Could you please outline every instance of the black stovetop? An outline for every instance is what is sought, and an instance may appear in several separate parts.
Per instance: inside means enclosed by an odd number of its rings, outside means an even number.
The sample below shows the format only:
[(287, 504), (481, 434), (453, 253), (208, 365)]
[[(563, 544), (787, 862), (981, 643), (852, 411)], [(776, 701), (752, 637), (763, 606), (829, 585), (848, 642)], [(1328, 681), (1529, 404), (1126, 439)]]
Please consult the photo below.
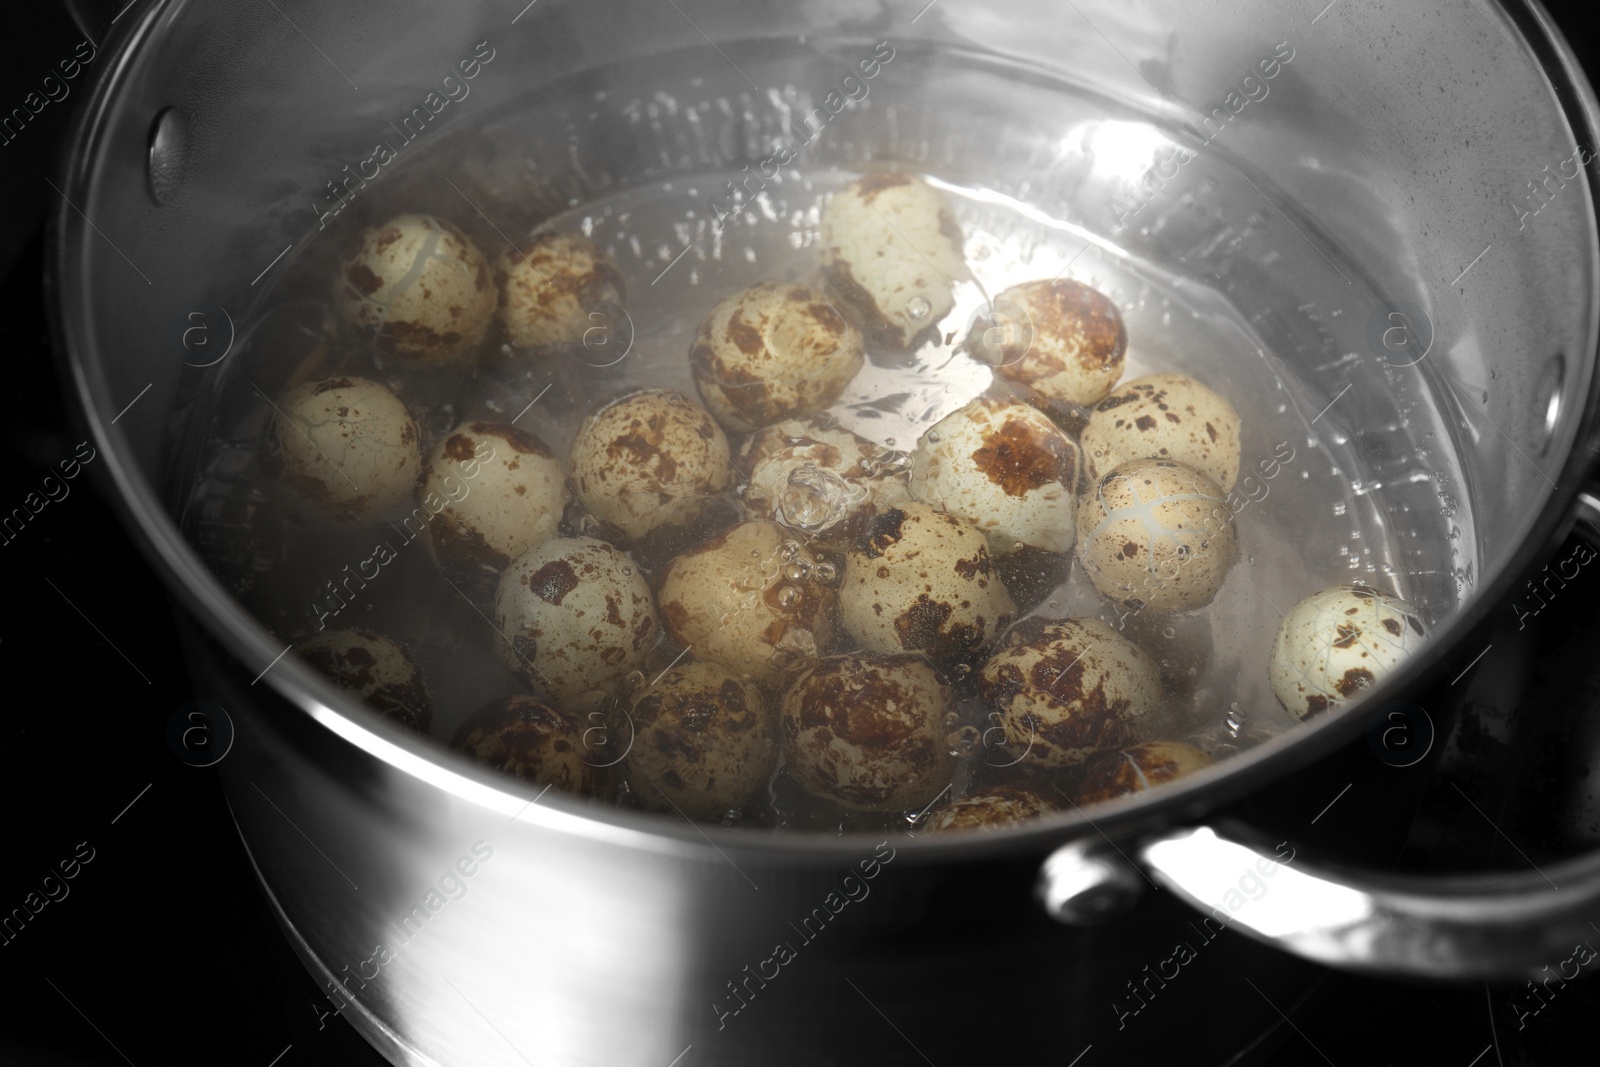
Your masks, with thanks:
[[(0, 352), (5, 356), (0, 511), (45, 499), (25, 525), (0, 534), (0, 559), (8, 607), (0, 624), (0, 665), (10, 689), (0, 721), (0, 793), (6, 825), (0, 916), (45, 898), (36, 892), (63, 861), (78, 866), (27, 922), (0, 933), (0, 985), (8, 992), (0, 1022), (0, 1063), (96, 1065), (218, 1061), (268, 1067), (383, 1063), (327, 1004), (277, 931), (229, 818), (214, 771), (186, 766), (168, 745), (168, 720), (192, 695), (171, 619), (174, 607), (88, 477), (58, 484), (46, 498), (43, 479), (77, 448), (45, 327), (41, 228), (64, 129), (93, 72), (91, 65), (64, 99), (51, 101), (0, 148)], [(1600, 596), (1600, 578), (1587, 569), (1535, 616), (1508, 603), (1481, 662), (1419, 705), (1465, 705), (1453, 731), (1434, 740), (1439, 756), (1402, 773), (1428, 776), (1423, 800), (1398, 868), (1420, 871), (1527, 868), (1600, 845), (1587, 780), (1600, 781), (1600, 674), (1591, 655), (1600, 626), (1589, 606)], [(1541, 1002), (1518, 987), (1481, 984), (1441, 987), (1355, 979), (1329, 972), (1318, 996), (1280, 1032), (1267, 1063), (1525, 1065), (1592, 1060), (1590, 1022), (1600, 1010), (1600, 982), (1574, 982)], [(44, 4), (7, 13), (9, 37), (0, 71), (0, 108), (23, 100), (80, 38), (61, 9)], [(1550, 3), (1591, 71), (1590, 41), (1575, 19), (1588, 4)], [(1579, 543), (1570, 538), (1554, 558), (1570, 557)], [(1339, 819), (1338, 798), (1318, 819)]]

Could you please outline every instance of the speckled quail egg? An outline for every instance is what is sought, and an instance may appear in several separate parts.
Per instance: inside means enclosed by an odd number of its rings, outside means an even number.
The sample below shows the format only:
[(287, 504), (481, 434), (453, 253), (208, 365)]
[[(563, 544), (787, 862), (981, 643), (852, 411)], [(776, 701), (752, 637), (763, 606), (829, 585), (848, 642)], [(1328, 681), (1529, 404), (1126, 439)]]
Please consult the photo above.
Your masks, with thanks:
[(404, 214), (362, 231), (340, 260), (334, 298), (346, 322), (369, 339), (380, 352), (410, 362), (441, 366), (458, 360), (482, 342), (499, 300), (487, 261), (469, 237), (453, 225), (426, 214)]
[(427, 522), (428, 544), (447, 576), (474, 582), (491, 582), (512, 558), (555, 535), (569, 496), (560, 462), (540, 438), (513, 426), (483, 422), (468, 422), (457, 427), (433, 450), (418, 497), (432, 518)]
[(632, 791), (645, 806), (661, 810), (676, 810), (689, 817), (713, 819), (741, 806), (774, 772), (778, 755), (776, 715), (759, 686), (714, 663), (690, 662), (672, 668), (637, 694), (627, 716), (632, 738), (624, 766)]
[(1213, 765), (1215, 761), (1204, 751), (1190, 744), (1166, 741), (1152, 741), (1098, 754), (1089, 761), (1074, 801), (1081, 805), (1101, 802), (1142, 792)]
[(418, 427), (401, 401), (381, 384), (362, 378), (338, 377), (306, 383), (289, 391), (275, 407), (272, 441), (286, 480), (299, 492), (339, 518), (370, 520), (382, 515), (412, 495), (422, 470)]
[(389, 638), (363, 629), (327, 630), (297, 643), (294, 651), (304, 661), (377, 711), (411, 729), (425, 733), (431, 728), (433, 714), (430, 694), (420, 670), (401, 645)]
[(693, 375), (706, 406), (728, 431), (743, 433), (782, 419), (818, 413), (833, 403), (860, 370), (864, 361), (862, 337), (825, 294), (808, 286), (769, 282), (750, 287), (717, 303), (702, 322), (688, 353)]
[(517, 695), (494, 699), (477, 710), (460, 725), (452, 745), (474, 760), (526, 782), (536, 783), (581, 796), (594, 796), (603, 785), (603, 773), (595, 756), (588, 751), (585, 734), (597, 727), (560, 708), (532, 696)]
[(1047, 793), (1026, 785), (1004, 784), (968, 795), (941, 808), (930, 821), (929, 829), (935, 832), (966, 830), (992, 831), (1030, 821), (1058, 810), (1060, 804)]
[(815, 659), (830, 645), (835, 629), (835, 592), (818, 577), (818, 561), (782, 528), (766, 521), (735, 525), (672, 560), (660, 586), (660, 610), (672, 640), (701, 659), (719, 663), (738, 674), (771, 682)]
[(809, 534), (826, 535), (845, 529), (876, 501), (888, 504), (905, 500), (905, 485), (885, 473), (883, 450), (873, 443), (825, 419), (816, 417), (804, 420), (786, 420), (757, 431), (742, 442), (733, 462), (746, 477), (739, 504), (747, 519), (773, 521)]
[(626, 538), (637, 540), (662, 525), (685, 526), (699, 517), (733, 483), (729, 444), (722, 430), (704, 408), (675, 391), (652, 389), (636, 392), (608, 404), (584, 420), (573, 443), (570, 458), (573, 483), (580, 501), (594, 517), (616, 529)]
[(1181, 374), (1159, 374), (1130, 380), (1097, 404), (1082, 435), (1091, 481), (1127, 461), (1142, 458), (1174, 459), (1201, 472), (1225, 490), (1231, 489), (1240, 467), (1240, 422), (1230, 402), (1193, 379)]
[(1115, 304), (1103, 294), (1083, 284), (1066, 279), (1027, 282), (1006, 290), (991, 304), (991, 314), (978, 318), (968, 347), (978, 357), (994, 364), (997, 375), (1026, 387), (1045, 400), (1091, 407), (1113, 389), (1124, 371), (1127, 337), (1123, 320)]
[[(593, 242), (579, 233), (540, 234), (517, 249), (507, 249), (495, 262), (503, 294), (499, 313), (511, 343), (528, 348), (559, 344), (611, 344), (625, 290), (624, 277), (613, 261)], [(607, 352), (608, 359), (618, 355)]]
[(502, 574), (495, 597), (495, 626), (506, 640), (500, 646), (502, 659), (530, 685), (576, 711), (596, 704), (645, 659), (659, 639), (660, 625), (647, 583), (628, 557), (616, 548), (592, 537), (550, 539), (515, 558)]
[(1015, 614), (1015, 604), (995, 571), (985, 536), (967, 520), (918, 503), (907, 503), (875, 514), (847, 556), (839, 597), (842, 623), (846, 632), (870, 652), (924, 652), (940, 669), (968, 663), (1008, 625)]
[(1201, 608), (1211, 602), (1238, 556), (1236, 529), (1222, 490), (1208, 476), (1173, 460), (1139, 459), (1118, 467), (1101, 477), (1078, 504), (1078, 557), (1087, 575), (1101, 595), (1132, 608), (1160, 614)]
[(1003, 398), (979, 397), (925, 431), (913, 456), (910, 489), (916, 499), (970, 520), (989, 537), (991, 549), (999, 555), (1029, 545), (1055, 552), (1070, 552), (1076, 537), (1075, 514), (1079, 461), (1078, 445), (1041, 412), (1023, 402)]
[(824, 659), (799, 678), (780, 701), (780, 728), (787, 769), (808, 793), (862, 811), (901, 811), (917, 809), (933, 801), (949, 785), (956, 763), (947, 746), (945, 718), (952, 696), (937, 674), (920, 656), (893, 656), (841, 656)]
[(978, 695), (997, 715), (1005, 737), (1000, 745), (1017, 762), (1054, 769), (1082, 764), (1093, 752), (1133, 742), (1140, 721), (1157, 709), (1161, 696), (1159, 669), (1153, 660), (1109, 625), (1094, 618), (1047, 620), (1035, 617), (1018, 624), (979, 672)]
[(1397, 666), (1421, 646), (1428, 634), (1416, 610), (1404, 601), (1356, 583), (1330, 588), (1298, 602), (1284, 617), (1271, 651), (1270, 672), (1274, 693), (1285, 708), (1298, 719), (1306, 719), (1357, 696)]
[(855, 180), (833, 196), (821, 217), (822, 264), (825, 278), (873, 341), (895, 350), (908, 350), (922, 333), (942, 320), (954, 308), (953, 283), (967, 275), (963, 251), (964, 239), (946, 197), (914, 175), (878, 171)]

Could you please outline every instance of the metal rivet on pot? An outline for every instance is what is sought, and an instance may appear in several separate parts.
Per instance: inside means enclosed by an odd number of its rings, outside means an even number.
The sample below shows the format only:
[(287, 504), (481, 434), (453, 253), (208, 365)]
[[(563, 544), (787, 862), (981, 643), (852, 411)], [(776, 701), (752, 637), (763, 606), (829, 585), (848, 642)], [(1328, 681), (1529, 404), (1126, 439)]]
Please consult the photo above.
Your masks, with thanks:
[(1555, 433), (1563, 407), (1563, 388), (1565, 380), (1565, 356), (1558, 352), (1548, 362), (1534, 393), (1535, 398), (1544, 397), (1542, 420), (1538, 427), (1536, 443), (1539, 453), (1545, 453), (1555, 438)]
[(1105, 922), (1130, 910), (1139, 900), (1146, 885), (1142, 873), (1104, 842), (1075, 842), (1056, 849), (1042, 865), (1035, 893), (1051, 918), (1068, 925), (1089, 926)]
[(157, 204), (164, 205), (170, 202), (176, 194), (185, 176), (190, 145), (189, 122), (176, 108), (170, 107), (163, 110), (155, 117), (150, 130), (147, 174), (149, 190)]

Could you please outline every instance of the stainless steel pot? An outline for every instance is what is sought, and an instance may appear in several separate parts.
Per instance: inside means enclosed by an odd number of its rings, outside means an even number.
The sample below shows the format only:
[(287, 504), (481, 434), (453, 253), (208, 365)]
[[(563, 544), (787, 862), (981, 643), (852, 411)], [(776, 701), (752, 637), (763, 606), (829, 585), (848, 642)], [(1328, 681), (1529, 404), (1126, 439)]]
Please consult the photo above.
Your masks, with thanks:
[[(1311, 848), (1205, 822), (1223, 804), (1278, 789), (1370, 725), (1371, 701), (1344, 708), (1158, 793), (981, 839), (772, 837), (597, 809), (534, 793), (360, 712), (239, 607), (185, 537), (182, 512), (228, 383), (261, 371), (184, 347), (185, 330), (248, 329), (260, 281), (328, 221), (330, 181), (481, 41), (496, 53), (490, 72), (455, 106), (487, 112), (535, 100), (542, 85), (588, 71), (595, 87), (648, 100), (636, 72), (672, 69), (728, 89), (728, 125), (695, 146), (571, 115), (571, 148), (533, 186), (554, 205), (609, 181), (608, 152), (658, 158), (651, 174), (760, 159), (765, 92), (749, 88), (737, 58), (889, 42), (904, 58), (877, 89), (876, 120), (819, 149), (816, 166), (896, 157), (936, 174), (981, 181), (1000, 173), (1042, 204), (1070, 204), (1083, 230), (1222, 290), (1295, 363), (1305, 393), (1285, 398), (1348, 435), (1348, 449), (1373, 476), (1363, 491), (1396, 527), (1397, 564), (1439, 621), (1425, 651), (1371, 698), (1380, 700), (1467, 669), (1480, 646), (1463, 642), (1510, 583), (1575, 517), (1600, 518), (1600, 499), (1582, 493), (1597, 437), (1596, 99), (1538, 4), (1467, 4), (1440, 13), (1359, 0), (1243, 4), (1221, 13), (1175, 0), (1060, 5), (935, 0), (763, 4), (270, 4), (244, 8), (147, 1), (124, 9), (73, 146), (52, 242), (56, 331), (129, 526), (193, 613), (190, 653), (201, 689), (237, 724), (233, 751), (220, 765), (235, 818), (281, 923), (342, 1012), (397, 1064), (960, 1061), (1050, 1047), (1068, 1058), (1115, 1043), (1123, 1059), (1223, 1011), (1240, 1029), (1195, 1056), (1220, 1061), (1241, 1032), (1265, 1027), (1307, 988), (1309, 968), (1230, 938), (1209, 947), (1224, 925), (1321, 964), (1444, 977), (1534, 972), (1567, 956), (1600, 912), (1600, 857), (1555, 870), (1438, 882), (1326, 867)], [(1131, 161), (1083, 160), (1059, 136), (1069, 118), (1044, 111), (1018, 129), (988, 120), (1052, 82), (1144, 132)], [(954, 54), (1005, 70), (1015, 97), (989, 99), (942, 64)], [(1399, 480), (1420, 447), (1437, 455), (1459, 501), (1444, 515), (1435, 483)], [(1166, 990), (1197, 964), (1244, 974), (1261, 997), (1240, 989)], [(1147, 879), (1214, 916), (1209, 924), (1162, 895), (1115, 922)], [(1395, 390), (1395, 370), (1427, 383), (1428, 405), (1407, 405)], [(1389, 344), (1390, 329), (1426, 323), (1426, 343)], [(710, 41), (728, 65), (681, 70)]]

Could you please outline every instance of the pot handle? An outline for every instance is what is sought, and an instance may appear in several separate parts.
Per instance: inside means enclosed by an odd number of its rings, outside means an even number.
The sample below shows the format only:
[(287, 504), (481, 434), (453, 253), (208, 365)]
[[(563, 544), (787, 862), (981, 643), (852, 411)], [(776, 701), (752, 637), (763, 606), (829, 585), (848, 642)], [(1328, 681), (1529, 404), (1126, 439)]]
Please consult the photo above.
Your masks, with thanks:
[[(1423, 877), (1400, 876), (1301, 862), (1238, 828), (1188, 827), (1142, 840), (1132, 852), (1152, 880), (1215, 920), (1284, 951), (1333, 968), (1384, 975), (1450, 979), (1535, 977), (1567, 963), (1585, 964), (1596, 958), (1600, 931), (1600, 852), (1547, 867), (1542, 871)], [(1142, 882), (1126, 858), (1119, 864), (1103, 845), (1075, 842), (1052, 853), (1041, 871), (1039, 894), (1048, 913), (1072, 926), (1096, 922), (1130, 905)]]

